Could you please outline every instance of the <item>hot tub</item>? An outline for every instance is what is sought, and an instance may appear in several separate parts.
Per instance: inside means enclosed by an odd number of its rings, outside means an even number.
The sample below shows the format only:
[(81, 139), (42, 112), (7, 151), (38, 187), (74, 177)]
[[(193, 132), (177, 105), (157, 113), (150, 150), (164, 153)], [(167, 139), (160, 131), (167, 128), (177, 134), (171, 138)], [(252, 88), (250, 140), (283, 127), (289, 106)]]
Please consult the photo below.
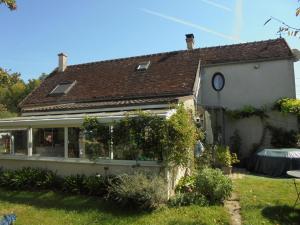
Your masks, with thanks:
[(300, 149), (292, 148), (284, 148), (282, 149), (264, 149), (255, 154), (250, 160), (249, 164), (248, 169), (253, 172), (260, 173), (271, 176), (286, 176), (286, 171), (291, 170), (300, 170)]

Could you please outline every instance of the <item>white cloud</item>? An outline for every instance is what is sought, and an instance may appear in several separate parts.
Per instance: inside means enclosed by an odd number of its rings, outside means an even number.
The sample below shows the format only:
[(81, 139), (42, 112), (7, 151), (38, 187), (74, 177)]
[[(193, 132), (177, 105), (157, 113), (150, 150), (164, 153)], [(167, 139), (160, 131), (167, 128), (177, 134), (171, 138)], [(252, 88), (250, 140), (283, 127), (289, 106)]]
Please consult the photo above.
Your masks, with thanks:
[(203, 26), (178, 18), (170, 16), (157, 12), (147, 9), (142, 8), (141, 10), (146, 13), (162, 18), (166, 20), (167, 20), (180, 24), (194, 28), (199, 30), (222, 38), (236, 41), (240, 41), (239, 38), (218, 32)]
[(232, 11), (232, 9), (222, 4), (217, 3), (210, 0), (200, 0), (205, 3), (213, 6), (220, 9), (227, 11)]
[(240, 38), (241, 33), (243, 26), (243, 0), (236, 0), (235, 11), (235, 19), (234, 32), (234, 36), (238, 38), (239, 40)]

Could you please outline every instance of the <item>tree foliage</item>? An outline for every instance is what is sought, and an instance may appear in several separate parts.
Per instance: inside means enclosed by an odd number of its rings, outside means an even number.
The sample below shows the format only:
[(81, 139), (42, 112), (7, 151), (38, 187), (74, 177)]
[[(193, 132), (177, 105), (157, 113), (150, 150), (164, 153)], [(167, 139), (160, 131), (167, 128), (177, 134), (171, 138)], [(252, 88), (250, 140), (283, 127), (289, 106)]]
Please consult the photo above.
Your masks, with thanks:
[[(18, 113), (18, 105), (20, 102), (22, 100), (32, 91), (40, 85), (40, 78), (36, 79), (32, 79), (30, 80), (26, 83), (21, 79), (21, 75), (18, 73), (12, 73), (9, 71), (0, 68), (0, 103), (2, 106), (2, 110), (0, 111), (6, 111), (14, 113)], [(7, 110), (3, 110), (4, 107)]]
[(16, 1), (14, 0), (0, 0), (0, 4), (4, 4), (11, 10), (15, 10), (17, 8)]
[(299, 99), (287, 98), (282, 98), (275, 102), (274, 109), (276, 109), (280, 111), (281, 112), (286, 113), (290, 113), (294, 114), (298, 116), (300, 116), (300, 101)]

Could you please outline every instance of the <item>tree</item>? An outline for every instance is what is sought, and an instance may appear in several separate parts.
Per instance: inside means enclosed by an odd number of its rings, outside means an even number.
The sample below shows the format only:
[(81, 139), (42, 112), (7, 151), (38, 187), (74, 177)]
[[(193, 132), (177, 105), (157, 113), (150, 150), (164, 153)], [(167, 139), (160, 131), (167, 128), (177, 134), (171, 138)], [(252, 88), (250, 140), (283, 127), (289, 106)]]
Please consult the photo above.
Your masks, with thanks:
[(0, 4), (4, 4), (11, 10), (15, 10), (17, 8), (16, 1), (14, 0), (0, 0)]
[[(299, 37), (300, 39), (300, 28), (291, 26), (285, 22), (275, 17), (271, 17), (263, 24), (266, 25), (271, 21), (273, 20), (280, 24), (279, 28), (277, 32), (281, 37), (281, 34), (287, 34), (289, 36)], [(297, 9), (296, 7), (295, 14), (297, 18), (300, 14), (300, 7), (298, 7)], [(300, 0), (298, 0), (299, 3)]]
[(18, 112), (18, 105), (28, 94), (39, 86), (41, 82), (40, 78), (44, 78), (46, 74), (42, 74), (39, 79), (31, 79), (26, 83), (22, 80), (20, 74), (18, 73), (12, 73), (9, 71), (0, 68), (0, 103), (7, 111), (12, 112)]

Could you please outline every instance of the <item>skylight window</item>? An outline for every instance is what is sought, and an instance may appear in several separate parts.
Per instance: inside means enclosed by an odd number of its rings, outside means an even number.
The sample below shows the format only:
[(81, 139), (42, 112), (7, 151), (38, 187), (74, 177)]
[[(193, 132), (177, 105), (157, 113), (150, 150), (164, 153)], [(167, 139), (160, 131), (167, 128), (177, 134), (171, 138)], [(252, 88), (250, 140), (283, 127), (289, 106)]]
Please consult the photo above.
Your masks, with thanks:
[(77, 82), (75, 81), (71, 82), (62, 82), (55, 87), (50, 93), (50, 95), (54, 96), (57, 95), (63, 95), (68, 93), (75, 84)]
[(144, 71), (148, 69), (150, 65), (150, 61), (145, 61), (147, 62), (142, 62), (138, 65), (137, 70), (138, 71)]

